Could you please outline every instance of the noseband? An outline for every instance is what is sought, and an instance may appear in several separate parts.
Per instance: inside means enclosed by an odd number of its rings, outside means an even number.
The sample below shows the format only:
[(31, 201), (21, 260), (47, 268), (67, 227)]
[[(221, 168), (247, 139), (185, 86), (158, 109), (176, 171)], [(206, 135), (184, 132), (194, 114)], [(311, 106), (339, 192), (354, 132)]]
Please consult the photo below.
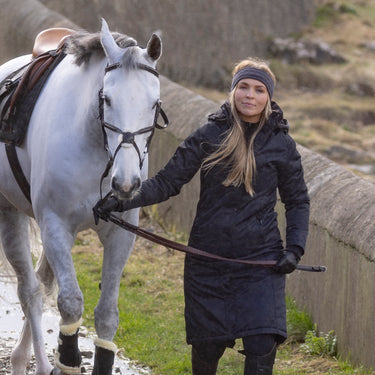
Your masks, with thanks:
[[(108, 162), (101, 178), (100, 189), (101, 190), (102, 181), (108, 174), (114, 162), (114, 160), (118, 152), (124, 144), (131, 144), (135, 149), (139, 158), (139, 167), (142, 168), (150, 144), (155, 130), (155, 128), (161, 129), (165, 129), (169, 124), (167, 116), (161, 107), (161, 100), (158, 98), (152, 108), (155, 109), (155, 113), (153, 123), (151, 126), (145, 127), (134, 132), (124, 132), (116, 126), (105, 121), (104, 116), (104, 102), (106, 98), (103, 92), (103, 88), (99, 90), (99, 117), (101, 124), (104, 140), (104, 147), (108, 155)], [(110, 150), (108, 143), (108, 138), (106, 129), (110, 130), (119, 134), (119, 143), (113, 155)], [(147, 140), (145, 149), (142, 155), (135, 141), (135, 136), (146, 133), (150, 132), (150, 135)], [(145, 64), (137, 63), (137, 68), (149, 72), (159, 78), (159, 74), (157, 70)], [(117, 63), (109, 65), (105, 68), (105, 74), (110, 71), (121, 67), (121, 63)], [(159, 125), (158, 123), (159, 113), (164, 121), (164, 125)]]

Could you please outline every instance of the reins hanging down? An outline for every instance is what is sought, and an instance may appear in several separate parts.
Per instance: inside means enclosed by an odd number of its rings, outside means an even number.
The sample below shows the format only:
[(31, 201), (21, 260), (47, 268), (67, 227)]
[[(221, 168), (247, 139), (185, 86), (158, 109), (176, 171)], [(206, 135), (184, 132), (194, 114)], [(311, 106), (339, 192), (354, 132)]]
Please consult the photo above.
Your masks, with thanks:
[[(153, 242), (172, 249), (190, 254), (218, 260), (244, 264), (255, 266), (270, 267), (274, 267), (278, 262), (274, 260), (265, 260), (261, 261), (237, 259), (227, 258), (223, 257), (179, 243), (157, 235), (123, 220), (113, 214), (110, 214), (104, 218), (110, 221), (126, 230), (146, 239)], [(316, 272), (326, 272), (327, 270), (326, 266), (306, 265), (297, 265), (296, 269), (301, 271)]]

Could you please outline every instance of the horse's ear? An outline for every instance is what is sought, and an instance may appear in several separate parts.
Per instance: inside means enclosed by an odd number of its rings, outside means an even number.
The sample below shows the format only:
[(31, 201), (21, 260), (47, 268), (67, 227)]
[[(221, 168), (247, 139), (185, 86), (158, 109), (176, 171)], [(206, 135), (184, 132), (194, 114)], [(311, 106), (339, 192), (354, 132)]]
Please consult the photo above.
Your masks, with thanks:
[(122, 51), (120, 47), (117, 44), (113, 37), (111, 32), (110, 31), (107, 23), (104, 18), (102, 18), (101, 39), (101, 43), (103, 47), (105, 53), (110, 63), (116, 63), (117, 61), (118, 56), (120, 55)]
[(154, 33), (151, 37), (147, 44), (147, 53), (150, 58), (154, 61), (157, 61), (160, 57), (162, 53), (162, 43), (161, 39), (158, 35)]

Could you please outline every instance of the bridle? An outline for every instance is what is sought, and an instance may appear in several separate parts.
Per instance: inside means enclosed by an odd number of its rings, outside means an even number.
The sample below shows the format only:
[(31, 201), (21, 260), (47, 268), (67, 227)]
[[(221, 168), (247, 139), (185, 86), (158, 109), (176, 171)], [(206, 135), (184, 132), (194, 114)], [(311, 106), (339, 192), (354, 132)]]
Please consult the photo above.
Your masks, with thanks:
[[(162, 102), (158, 98), (152, 108), (155, 109), (153, 124), (150, 126), (145, 127), (134, 132), (124, 132), (118, 127), (105, 121), (104, 116), (104, 103), (106, 98), (103, 92), (103, 87), (99, 91), (99, 118), (101, 125), (104, 141), (104, 149), (106, 150), (108, 157), (108, 163), (102, 175), (100, 183), (100, 195), (102, 198), (102, 183), (104, 178), (108, 175), (109, 171), (113, 165), (116, 156), (118, 152), (124, 144), (131, 144), (135, 149), (139, 158), (139, 167), (142, 168), (150, 144), (156, 128), (161, 129), (165, 129), (169, 124), (168, 118), (161, 106)], [(106, 129), (110, 130), (119, 134), (120, 141), (113, 155), (111, 152), (108, 143), (108, 138)], [(150, 132), (150, 135), (147, 140), (145, 148), (142, 154), (135, 140), (135, 136), (146, 133)], [(157, 70), (147, 65), (139, 63), (135, 66), (152, 74), (159, 78), (159, 74)], [(122, 63), (114, 63), (105, 67), (105, 74), (113, 70), (121, 67)], [(164, 124), (159, 126), (158, 121), (159, 115), (163, 117)]]

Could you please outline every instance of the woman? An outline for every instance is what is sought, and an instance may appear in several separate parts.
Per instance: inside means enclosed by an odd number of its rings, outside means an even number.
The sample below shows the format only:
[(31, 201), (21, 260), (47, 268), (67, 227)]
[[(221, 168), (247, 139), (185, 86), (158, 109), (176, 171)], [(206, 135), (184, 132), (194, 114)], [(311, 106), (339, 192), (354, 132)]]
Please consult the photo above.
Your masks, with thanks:
[[(300, 158), (295, 143), (288, 134), (288, 124), (277, 104), (271, 101), (275, 84), (275, 76), (265, 62), (249, 58), (235, 65), (229, 99), (216, 114), (210, 115), (206, 124), (197, 130), (182, 143), (165, 167), (154, 177), (144, 182), (138, 195), (130, 201), (119, 202), (114, 196), (94, 208), (103, 218), (111, 210), (120, 211), (161, 202), (179, 193), (182, 186), (191, 180), (197, 171), (201, 171), (201, 190), (195, 218), (189, 238), (189, 245), (224, 257), (255, 260), (278, 260), (275, 268), (257, 267), (220, 261), (215, 261), (186, 254), (184, 280), (187, 343), (192, 345), (192, 367), (194, 375), (207, 375), (216, 374), (218, 362), (227, 347), (233, 347), (235, 339), (242, 338), (245, 357), (244, 374), (271, 374), (278, 344), (286, 339), (285, 274), (293, 271), (303, 254), (308, 230), (309, 208), (309, 199)], [(287, 223), (286, 236), (286, 249), (282, 243), (274, 210), (278, 191), (285, 206)]]

